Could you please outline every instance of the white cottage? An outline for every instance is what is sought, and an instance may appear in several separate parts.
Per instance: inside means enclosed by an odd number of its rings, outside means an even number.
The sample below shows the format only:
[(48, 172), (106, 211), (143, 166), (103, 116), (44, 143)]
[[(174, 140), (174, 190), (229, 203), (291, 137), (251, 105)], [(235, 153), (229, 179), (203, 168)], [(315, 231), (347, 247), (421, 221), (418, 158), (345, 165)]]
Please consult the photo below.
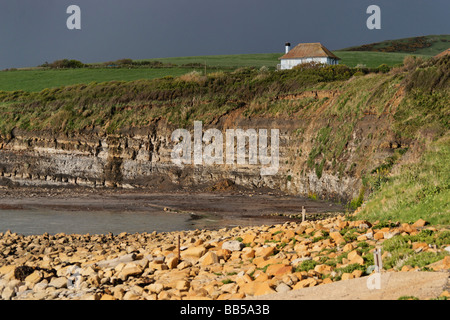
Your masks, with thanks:
[(303, 43), (299, 44), (291, 50), (290, 47), (290, 43), (286, 43), (286, 53), (280, 58), (281, 62), (278, 69), (284, 70), (291, 69), (296, 66), (300, 64), (313, 62), (331, 65), (337, 65), (339, 58), (326, 48), (320, 43)]

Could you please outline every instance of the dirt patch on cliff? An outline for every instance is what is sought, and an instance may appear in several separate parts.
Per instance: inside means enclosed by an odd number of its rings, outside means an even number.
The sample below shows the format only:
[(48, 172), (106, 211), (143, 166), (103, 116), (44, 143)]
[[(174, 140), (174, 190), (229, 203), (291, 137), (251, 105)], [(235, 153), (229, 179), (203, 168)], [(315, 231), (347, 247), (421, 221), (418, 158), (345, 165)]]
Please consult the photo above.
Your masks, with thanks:
[(236, 184), (235, 186), (234, 182), (229, 179), (226, 179), (219, 181), (209, 188), (211, 192), (218, 191), (232, 191), (237, 189)]

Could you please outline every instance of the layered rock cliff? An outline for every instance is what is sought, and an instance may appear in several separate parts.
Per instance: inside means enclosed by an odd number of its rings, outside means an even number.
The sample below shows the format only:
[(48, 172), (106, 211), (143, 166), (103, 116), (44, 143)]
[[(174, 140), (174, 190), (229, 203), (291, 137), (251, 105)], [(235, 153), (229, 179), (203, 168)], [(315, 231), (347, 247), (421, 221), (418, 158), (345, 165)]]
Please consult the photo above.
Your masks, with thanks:
[[(389, 74), (370, 73), (358, 76), (353, 69), (333, 67), (312, 70), (263, 73), (248, 70), (178, 79), (166, 78), (152, 81), (116, 82), (76, 86), (46, 90), (39, 93), (0, 93), (1, 104), (0, 135), (0, 166), (1, 184), (11, 186), (15, 184), (39, 186), (46, 185), (74, 185), (98, 188), (129, 188), (156, 189), (176, 187), (187, 190), (201, 186), (210, 186), (224, 179), (249, 188), (270, 188), (291, 194), (347, 201), (364, 196), (370, 179), (383, 177), (405, 154), (412, 156), (419, 153), (423, 138), (432, 138), (446, 132), (445, 111), (448, 106), (448, 82), (449, 58), (430, 62), (421, 69), (410, 68)], [(188, 131), (195, 143), (194, 121), (203, 121), (202, 134), (213, 128), (225, 138), (228, 129), (254, 130), (258, 133), (275, 129), (279, 134), (279, 158), (276, 175), (261, 175), (261, 156), (255, 164), (250, 163), (248, 153), (243, 164), (232, 163), (212, 164), (191, 162), (182, 166), (174, 163), (172, 153), (177, 142), (172, 140), (174, 131), (181, 128)], [(203, 143), (201, 152), (205, 152), (207, 143)], [(249, 151), (248, 141), (243, 148)]]
[[(186, 188), (213, 184), (224, 179), (249, 188), (271, 188), (293, 194), (348, 200), (356, 196), (361, 188), (360, 171), (364, 168), (375, 165), (390, 155), (400, 145), (386, 127), (387, 121), (386, 117), (365, 116), (357, 122), (350, 135), (345, 147), (346, 153), (340, 156), (339, 166), (326, 160), (319, 176), (316, 167), (308, 167), (307, 163), (311, 152), (320, 142), (317, 137), (317, 131), (329, 125), (328, 119), (323, 119), (318, 115), (316, 119), (300, 119), (257, 117), (248, 118), (241, 115), (245, 109), (239, 109), (221, 117), (214, 122), (204, 126), (203, 132), (212, 128), (220, 130), (225, 135), (227, 129), (279, 130), (279, 169), (275, 175), (261, 176), (261, 168), (267, 166), (260, 163), (250, 164), (248, 159), (249, 141), (246, 146), (246, 163), (242, 165), (234, 164), (193, 164), (186, 164), (182, 167), (173, 163), (171, 154), (176, 144), (171, 138), (172, 133), (178, 128), (161, 119), (144, 128), (127, 128), (112, 134), (92, 130), (69, 134), (46, 131), (29, 131), (14, 129), (9, 139), (3, 139), (0, 145), (0, 172), (5, 185), (7, 181), (24, 185), (40, 186), (45, 185), (74, 185), (91, 187), (144, 188), (156, 188), (168, 186)], [(387, 130), (382, 144), (378, 139), (367, 139), (372, 133), (373, 137), (382, 127)], [(273, 147), (268, 142), (268, 152)], [(187, 129), (193, 133), (193, 127)], [(338, 124), (334, 124), (338, 132)]]

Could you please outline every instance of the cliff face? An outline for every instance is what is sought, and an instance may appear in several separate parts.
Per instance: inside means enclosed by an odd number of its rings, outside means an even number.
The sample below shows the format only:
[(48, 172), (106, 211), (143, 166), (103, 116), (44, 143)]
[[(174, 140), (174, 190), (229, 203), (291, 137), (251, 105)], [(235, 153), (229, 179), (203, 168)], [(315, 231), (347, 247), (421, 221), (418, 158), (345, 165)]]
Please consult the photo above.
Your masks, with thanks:
[[(369, 192), (379, 190), (396, 170), (420, 158), (428, 142), (448, 134), (450, 57), (423, 62), (418, 59), (405, 59), (404, 66), (389, 73), (359, 71), (343, 66), (332, 66), (275, 72), (265, 72), (245, 68), (226, 73), (220, 72), (202, 76), (196, 73), (177, 78), (84, 84), (43, 90), (39, 92), (0, 92), (0, 186), (19, 184), (39, 186), (48, 185), (75, 185), (99, 188), (120, 188), (206, 190), (222, 181), (253, 189), (269, 188), (296, 195), (339, 200), (358, 206)], [(279, 144), (275, 175), (263, 175), (261, 157), (264, 130), (273, 135), (275, 129)], [(247, 151), (241, 162), (228, 160), (226, 155), (227, 132), (232, 129), (256, 134), (252, 141), (240, 146), (238, 142), (229, 150)], [(184, 165), (174, 163), (173, 152), (182, 150), (190, 156)], [(210, 164), (198, 155), (211, 152), (222, 162)], [(421, 200), (429, 189), (407, 197)], [(193, 132), (198, 121), (202, 127), (200, 134)], [(430, 185), (431, 190), (447, 190), (443, 183), (442, 188)], [(258, 142), (251, 156), (247, 152)], [(273, 151), (272, 141), (267, 151)], [(417, 183), (415, 172), (411, 179)], [(174, 132), (182, 133), (174, 139)], [(210, 148), (219, 144), (222, 148)]]
[[(378, 165), (399, 146), (389, 128), (389, 116), (376, 116), (368, 114), (353, 123), (351, 130), (346, 133), (342, 152), (329, 159), (324, 156), (330, 150), (322, 150), (318, 156), (312, 157), (317, 148), (331, 148), (329, 141), (333, 141), (347, 123), (332, 117), (327, 119), (320, 110), (309, 118), (289, 117), (245, 116), (246, 108), (238, 108), (203, 126), (203, 134), (209, 129), (218, 129), (226, 137), (226, 129), (254, 129), (257, 133), (262, 129), (279, 129), (279, 169), (275, 175), (261, 175), (261, 163), (249, 164), (248, 153), (244, 164), (208, 164), (194, 165), (193, 162), (182, 167), (173, 163), (171, 154), (176, 144), (172, 139), (172, 133), (178, 128), (162, 119), (156, 120), (144, 128), (127, 128), (109, 135), (94, 129), (72, 134), (54, 133), (47, 131), (29, 131), (14, 129), (10, 137), (0, 140), (0, 172), (3, 185), (13, 183), (36, 186), (50, 185), (59, 186), (76, 185), (97, 188), (157, 188), (176, 187), (188, 189), (200, 186), (212, 185), (223, 179), (232, 180), (235, 184), (251, 188), (270, 188), (297, 195), (309, 195), (314, 197), (348, 201), (358, 195), (361, 187), (361, 176), (363, 172)], [(339, 94), (335, 93), (323, 103), (334, 104), (339, 98)], [(328, 133), (327, 141), (323, 141), (324, 127)], [(194, 136), (192, 127), (185, 128)], [(286, 97), (293, 101), (299, 97)], [(320, 101), (321, 97), (317, 96), (315, 100)], [(268, 144), (269, 154), (272, 147)], [(250, 148), (247, 142), (246, 151)]]

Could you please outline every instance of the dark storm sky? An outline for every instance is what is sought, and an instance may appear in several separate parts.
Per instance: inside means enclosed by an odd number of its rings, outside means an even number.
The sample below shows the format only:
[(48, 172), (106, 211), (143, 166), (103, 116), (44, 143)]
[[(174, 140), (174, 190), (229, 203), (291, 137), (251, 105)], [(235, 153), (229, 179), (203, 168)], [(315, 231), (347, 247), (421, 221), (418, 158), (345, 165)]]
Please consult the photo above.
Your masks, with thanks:
[[(105, 0), (0, 0), (0, 69), (15, 67), (35, 66), (47, 61), (66, 58), (80, 60), (87, 63), (129, 58), (136, 59), (200, 55), (283, 52), (286, 40), (295, 45), (301, 42), (321, 42), (331, 50), (362, 44), (391, 39), (423, 35), (450, 33), (450, 0), (331, 0), (309, 1), (299, 0)], [(366, 10), (371, 3), (381, 7), (381, 30), (369, 30), (366, 26), (367, 15)], [(67, 15), (66, 10), (69, 5), (78, 5), (81, 9), (81, 30), (68, 30), (66, 26)]]

